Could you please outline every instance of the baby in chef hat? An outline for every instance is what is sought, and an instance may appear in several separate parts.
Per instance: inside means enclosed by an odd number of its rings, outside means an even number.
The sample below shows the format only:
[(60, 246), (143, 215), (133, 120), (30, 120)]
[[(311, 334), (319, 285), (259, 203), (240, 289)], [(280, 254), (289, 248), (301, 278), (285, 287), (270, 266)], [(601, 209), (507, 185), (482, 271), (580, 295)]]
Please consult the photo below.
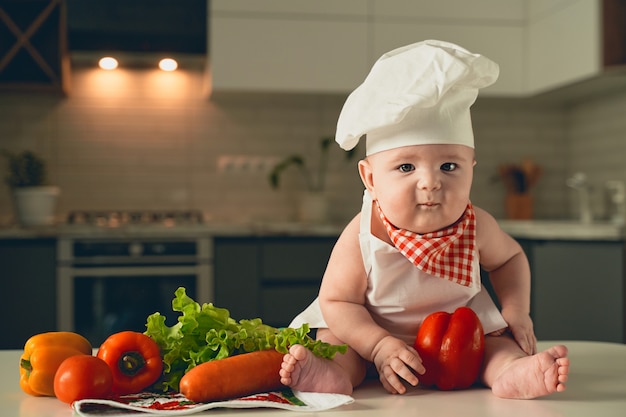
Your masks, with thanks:
[[(361, 140), (365, 140), (366, 158), (357, 164), (365, 189), (361, 211), (345, 228), (332, 251), (317, 299), (291, 323), (292, 328), (307, 323), (317, 330), (317, 338), (333, 344), (348, 344), (348, 352), (331, 360), (319, 358), (300, 345), (293, 346), (285, 357), (280, 372), (282, 383), (299, 390), (348, 394), (365, 379), (367, 372), (373, 365), (383, 386), (391, 393), (405, 393), (407, 383), (415, 387), (425, 370), (419, 355), (412, 346), (421, 323), (426, 316), (437, 311), (453, 312), (459, 306), (469, 306), (478, 314), (485, 333), (485, 356), (479, 379), (497, 396), (508, 398), (533, 398), (565, 390), (569, 364), (566, 347), (558, 344), (538, 354), (530, 313), (530, 274), (527, 259), (517, 242), (501, 230), (493, 217), (469, 201), (475, 161), (474, 142), (470, 111), (480, 89), (495, 83), (500, 69), (491, 60), (450, 43), (430, 40), (409, 45), (389, 52), (378, 60), (365, 80), (347, 99), (338, 120), (336, 140), (343, 149), (350, 150)], [(480, 266), (487, 270), (501, 306), (499, 310), (480, 282)]]

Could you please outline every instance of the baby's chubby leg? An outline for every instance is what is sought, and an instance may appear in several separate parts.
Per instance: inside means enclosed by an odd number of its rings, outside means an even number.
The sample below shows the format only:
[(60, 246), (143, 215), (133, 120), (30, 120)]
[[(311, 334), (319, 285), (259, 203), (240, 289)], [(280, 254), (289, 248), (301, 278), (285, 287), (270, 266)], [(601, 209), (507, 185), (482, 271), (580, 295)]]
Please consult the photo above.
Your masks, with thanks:
[(569, 358), (567, 358), (567, 348), (562, 345), (556, 345), (543, 351), (530, 356), (523, 352), (513, 338), (507, 335), (501, 336), (486, 336), (485, 341), (485, 363), (482, 378), (484, 383), (491, 388), (493, 392), (497, 397), (519, 399), (528, 399), (540, 397), (556, 392), (564, 391), (569, 371)]
[[(353, 350), (349, 348), (345, 354), (337, 353), (333, 360), (317, 357), (311, 351), (300, 345), (294, 345), (284, 357), (280, 372), (281, 382), (285, 385), (301, 391), (351, 394), (354, 386), (358, 385), (365, 379), (366, 366), (364, 360)], [(337, 339), (326, 329), (318, 329), (318, 338), (332, 344), (343, 344)]]

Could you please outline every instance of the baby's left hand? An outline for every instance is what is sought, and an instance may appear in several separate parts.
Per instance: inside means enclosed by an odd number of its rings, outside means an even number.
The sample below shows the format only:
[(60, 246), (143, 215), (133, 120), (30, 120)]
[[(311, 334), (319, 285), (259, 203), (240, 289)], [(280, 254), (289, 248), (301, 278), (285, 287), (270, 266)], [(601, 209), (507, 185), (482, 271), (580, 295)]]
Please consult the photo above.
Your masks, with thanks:
[(537, 349), (536, 345), (537, 341), (534, 333), (532, 320), (528, 314), (524, 312), (508, 309), (503, 309), (502, 312), (503, 317), (509, 326), (509, 329), (517, 343), (527, 354), (531, 355), (536, 353)]

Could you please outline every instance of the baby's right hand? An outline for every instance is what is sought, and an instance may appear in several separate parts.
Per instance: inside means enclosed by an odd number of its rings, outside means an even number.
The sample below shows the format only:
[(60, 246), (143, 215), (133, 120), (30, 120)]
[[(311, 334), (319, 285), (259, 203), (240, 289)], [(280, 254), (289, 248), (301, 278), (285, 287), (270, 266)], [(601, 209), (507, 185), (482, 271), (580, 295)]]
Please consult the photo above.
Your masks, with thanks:
[(375, 365), (379, 375), (380, 380), (385, 389), (393, 394), (402, 394), (406, 392), (406, 388), (400, 378), (401, 378), (413, 386), (417, 385), (419, 381), (413, 370), (419, 374), (423, 374), (426, 371), (422, 364), (422, 360), (416, 350), (401, 340), (391, 336), (386, 336), (377, 343), (372, 353), (372, 361)]

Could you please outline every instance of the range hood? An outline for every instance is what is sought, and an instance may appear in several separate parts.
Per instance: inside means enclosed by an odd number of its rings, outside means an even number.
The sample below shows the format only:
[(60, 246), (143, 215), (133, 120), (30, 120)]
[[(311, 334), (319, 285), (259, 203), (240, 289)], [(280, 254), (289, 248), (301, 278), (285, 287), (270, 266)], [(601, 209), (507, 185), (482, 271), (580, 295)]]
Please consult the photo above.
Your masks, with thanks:
[(92, 56), (115, 52), (124, 53), (140, 64), (145, 54), (167, 54), (173, 57), (180, 55), (193, 62), (205, 61), (207, 53), (208, 15), (207, 0), (1, 0), (0, 5), (0, 90), (28, 90), (67, 93), (69, 81), (70, 57), (73, 64), (76, 56)]
[(207, 0), (67, 0), (68, 49), (72, 52), (94, 52), (117, 51), (133, 53), (175, 53), (207, 55)]

